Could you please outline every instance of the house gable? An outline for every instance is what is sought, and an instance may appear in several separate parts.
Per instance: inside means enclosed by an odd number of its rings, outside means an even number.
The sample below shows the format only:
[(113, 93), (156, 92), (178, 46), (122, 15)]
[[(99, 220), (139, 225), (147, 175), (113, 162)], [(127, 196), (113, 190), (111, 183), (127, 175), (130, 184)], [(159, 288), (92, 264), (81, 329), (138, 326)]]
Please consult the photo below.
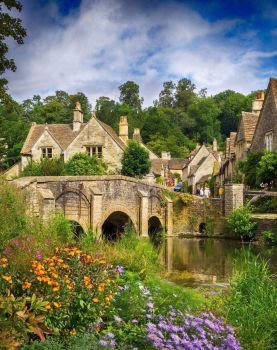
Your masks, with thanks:
[(277, 151), (277, 78), (270, 78), (265, 99), (256, 127), (254, 135), (251, 146), (250, 151), (254, 152), (259, 151), (265, 149), (265, 138), (266, 134), (272, 132), (273, 136), (272, 149), (273, 151)]
[(54, 157), (58, 157), (62, 154), (62, 149), (58, 142), (57, 142), (53, 136), (45, 126), (45, 130), (43, 132), (31, 148), (32, 160), (37, 161), (39, 161), (42, 157), (42, 148), (52, 148), (52, 156)]

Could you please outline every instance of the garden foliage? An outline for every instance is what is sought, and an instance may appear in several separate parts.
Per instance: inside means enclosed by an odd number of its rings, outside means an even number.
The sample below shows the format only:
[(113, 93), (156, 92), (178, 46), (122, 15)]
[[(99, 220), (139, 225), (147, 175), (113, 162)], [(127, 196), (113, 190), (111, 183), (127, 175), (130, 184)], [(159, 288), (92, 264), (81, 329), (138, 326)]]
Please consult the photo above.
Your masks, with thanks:
[(256, 223), (251, 219), (251, 215), (252, 207), (248, 206), (243, 206), (234, 210), (232, 214), (227, 218), (228, 225), (232, 233), (239, 237), (246, 240), (250, 240), (254, 238), (256, 226)]

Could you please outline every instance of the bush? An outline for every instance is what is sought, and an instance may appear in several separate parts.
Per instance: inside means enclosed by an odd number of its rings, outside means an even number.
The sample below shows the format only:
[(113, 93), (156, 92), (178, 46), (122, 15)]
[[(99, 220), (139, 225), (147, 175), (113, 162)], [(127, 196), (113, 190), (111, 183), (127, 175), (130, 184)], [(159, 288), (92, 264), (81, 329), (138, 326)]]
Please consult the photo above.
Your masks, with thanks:
[(24, 176), (59, 176), (63, 175), (64, 169), (64, 163), (62, 158), (59, 158), (55, 157), (53, 158), (45, 158), (43, 159), (39, 162), (32, 161), (28, 163), (28, 164), (23, 170), (20, 175), (21, 177)]
[(0, 291), (2, 296), (8, 296), (12, 294), (18, 297), (28, 298), (34, 295), (47, 301), (47, 307), (48, 311), (45, 317), (45, 324), (52, 332), (67, 335), (85, 331), (90, 325), (106, 313), (118, 287), (116, 281), (117, 277), (123, 270), (119, 267), (113, 267), (107, 264), (105, 260), (99, 257), (94, 257), (88, 254), (84, 253), (76, 247), (70, 248), (57, 248), (55, 255), (42, 259), (39, 257), (32, 259), (32, 266), (30, 270), (24, 274), (14, 271), (11, 274), (10, 261), (3, 256), (0, 268)]
[(94, 156), (92, 157), (85, 153), (77, 153), (67, 162), (65, 164), (64, 174), (67, 175), (75, 176), (82, 175), (103, 175), (107, 174), (107, 165), (100, 159)]
[(23, 192), (18, 191), (18, 189), (4, 180), (0, 179), (0, 250), (3, 246), (5, 241), (15, 238), (19, 234), (26, 229), (27, 219), (25, 213), (26, 204), (26, 200), (25, 196)]
[(251, 240), (254, 236), (255, 235), (256, 223), (251, 220), (251, 216), (250, 214), (252, 210), (253, 209), (249, 206), (243, 206), (234, 210), (232, 214), (227, 218), (227, 222), (229, 227), (231, 231), (235, 233), (235, 235), (242, 238), (242, 239)]
[(242, 162), (240, 162), (239, 166), (239, 170), (243, 172), (245, 184), (246, 184), (252, 188), (258, 187), (260, 183), (257, 176), (257, 166), (262, 157), (264, 153), (262, 152), (250, 152), (252, 153), (248, 153), (246, 161)]
[(272, 185), (273, 188), (277, 183), (277, 152), (267, 152), (265, 155), (264, 154), (258, 164), (257, 171), (257, 177), (259, 182), (267, 183)]
[(253, 202), (253, 211), (259, 213), (277, 213), (277, 197), (270, 197), (266, 196), (268, 197), (262, 197), (258, 199), (254, 204)]
[(127, 176), (136, 177), (140, 178), (149, 173), (151, 164), (148, 151), (144, 148), (135, 140), (130, 140), (124, 152), (122, 159), (122, 174)]
[(277, 231), (273, 232), (269, 230), (262, 232), (262, 235), (264, 242), (272, 245), (277, 245)]
[(237, 258), (234, 263), (233, 272), (230, 284), (230, 288), (228, 294), (224, 294), (222, 299), (223, 307), (219, 307), (225, 315), (226, 319), (236, 328), (244, 350), (271, 350), (276, 348), (276, 341), (277, 337), (276, 326), (276, 303), (277, 293), (276, 282), (271, 277), (269, 272), (267, 263), (262, 259), (253, 255), (248, 251), (243, 251)]

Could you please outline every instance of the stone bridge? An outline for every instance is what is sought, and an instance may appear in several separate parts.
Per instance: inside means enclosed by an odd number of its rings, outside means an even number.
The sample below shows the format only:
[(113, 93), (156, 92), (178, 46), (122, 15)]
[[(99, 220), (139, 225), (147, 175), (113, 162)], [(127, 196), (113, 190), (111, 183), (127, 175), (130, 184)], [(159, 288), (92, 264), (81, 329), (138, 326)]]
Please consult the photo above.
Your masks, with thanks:
[(80, 176), (38, 177), (28, 177), (17, 179), (12, 182), (21, 189), (26, 191), (28, 195), (29, 210), (39, 216), (44, 220), (49, 219), (56, 211), (62, 211), (67, 218), (72, 221), (85, 231), (91, 228), (99, 237), (103, 234), (108, 234), (109, 231), (122, 232), (128, 222), (132, 223), (136, 232), (141, 236), (147, 236), (162, 227), (169, 236), (173, 233), (173, 205), (171, 200), (163, 196), (162, 187), (129, 177), (114, 175), (116, 176)]

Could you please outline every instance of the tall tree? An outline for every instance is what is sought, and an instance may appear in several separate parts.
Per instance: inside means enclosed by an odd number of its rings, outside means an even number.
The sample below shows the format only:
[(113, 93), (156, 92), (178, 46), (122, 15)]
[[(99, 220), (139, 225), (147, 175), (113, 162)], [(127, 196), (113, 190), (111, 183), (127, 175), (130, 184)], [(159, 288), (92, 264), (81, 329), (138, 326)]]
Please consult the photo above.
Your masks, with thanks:
[(173, 107), (174, 103), (174, 93), (176, 86), (172, 81), (167, 81), (163, 83), (163, 89), (160, 93), (159, 96), (159, 100), (158, 104), (161, 106), (166, 107)]
[(143, 98), (140, 98), (139, 93), (139, 85), (132, 81), (128, 81), (123, 84), (119, 86), (120, 93), (120, 97), (119, 98), (120, 102), (128, 105), (136, 111), (139, 112), (142, 108)]
[[(26, 32), (22, 25), (21, 19), (15, 18), (10, 15), (12, 11), (22, 11), (22, 6), (20, 2), (16, 0), (1, 0), (0, 3), (0, 59), (0, 77), (7, 70), (16, 71), (16, 67), (15, 63), (13, 59), (7, 57), (8, 52), (9, 48), (8, 49), (7, 39), (11, 38), (19, 44), (23, 44), (23, 39), (26, 35)], [(6, 88), (7, 80), (1, 77), (0, 81), (0, 99), (4, 100), (3, 99), (7, 97), (5, 93)], [(5, 7), (9, 12), (3, 12)]]
[(246, 96), (240, 93), (230, 90), (225, 91), (221, 92), (213, 97), (217, 104), (220, 110), (219, 119), (221, 123), (221, 131), (223, 135), (227, 137), (231, 131), (235, 131), (237, 130), (242, 111), (251, 111), (251, 106), (253, 98), (253, 94)]
[(195, 86), (189, 79), (185, 78), (179, 80), (176, 87), (175, 98), (175, 106), (181, 108), (185, 111), (187, 111), (189, 106), (192, 102), (194, 97), (195, 97), (195, 93), (194, 91), (196, 87)]

